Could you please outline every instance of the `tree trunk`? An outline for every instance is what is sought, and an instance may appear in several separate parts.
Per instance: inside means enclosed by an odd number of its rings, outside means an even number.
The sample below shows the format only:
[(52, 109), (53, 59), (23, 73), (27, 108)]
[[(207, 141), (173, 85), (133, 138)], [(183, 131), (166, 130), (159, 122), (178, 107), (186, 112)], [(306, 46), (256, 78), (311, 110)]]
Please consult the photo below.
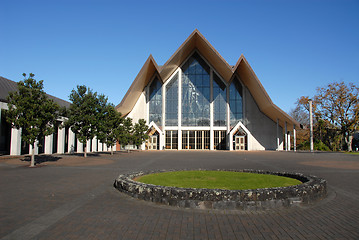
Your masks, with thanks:
[(87, 155), (87, 147), (88, 146), (84, 145), (84, 156), (86, 159)]
[(347, 144), (348, 148), (348, 151), (351, 152), (352, 152), (352, 144), (353, 136), (351, 135), (349, 135)]
[(31, 158), (30, 167), (35, 167), (35, 144), (31, 144), (32, 151)]
[(111, 146), (111, 155), (113, 155), (113, 146)]

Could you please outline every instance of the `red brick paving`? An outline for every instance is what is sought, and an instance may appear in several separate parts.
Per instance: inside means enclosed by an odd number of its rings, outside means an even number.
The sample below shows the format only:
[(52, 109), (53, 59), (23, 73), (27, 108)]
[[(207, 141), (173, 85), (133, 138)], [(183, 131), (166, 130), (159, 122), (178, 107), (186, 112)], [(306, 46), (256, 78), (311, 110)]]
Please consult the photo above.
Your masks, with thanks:
[[(77, 160), (78, 156), (63, 156), (56, 163), (42, 162), (43, 167), (32, 169), (23, 166), (27, 164), (15, 165), (2, 157), (0, 161), (0, 239), (210, 239), (359, 239), (359, 188), (358, 183), (359, 169), (322, 164), (306, 165), (302, 162), (329, 162), (340, 161), (354, 165), (359, 162), (359, 156), (336, 153), (237, 152), (190, 152), (161, 151), (154, 152), (117, 153), (113, 156), (106, 154), (94, 155), (83, 161)], [(294, 208), (255, 212), (180, 209), (156, 204), (135, 199), (121, 193), (112, 187), (114, 180), (119, 174), (142, 170), (181, 169), (194, 169), (203, 168), (214, 169), (218, 168), (237, 169), (249, 168), (276, 171), (291, 171), (320, 176), (328, 181), (329, 196), (315, 205)]]

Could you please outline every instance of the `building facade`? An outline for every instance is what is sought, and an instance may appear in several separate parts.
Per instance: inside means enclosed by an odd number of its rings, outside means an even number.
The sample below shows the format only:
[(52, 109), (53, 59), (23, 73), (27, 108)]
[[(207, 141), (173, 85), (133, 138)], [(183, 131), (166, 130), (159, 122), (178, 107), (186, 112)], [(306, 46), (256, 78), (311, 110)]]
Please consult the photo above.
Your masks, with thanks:
[[(26, 142), (22, 140), (21, 133), (21, 129), (11, 128), (11, 125), (6, 120), (6, 112), (8, 109), (6, 97), (7, 97), (9, 92), (17, 91), (17, 83), (13, 81), (0, 76), (0, 155), (18, 155), (31, 154), (32, 149)], [(64, 116), (57, 119), (54, 133), (44, 138), (42, 143), (35, 143), (35, 154), (51, 154), (78, 153), (83, 153), (83, 144), (78, 141), (74, 132), (73, 133), (69, 127), (61, 127), (65, 120)], [(94, 152), (111, 151), (106, 146), (95, 138), (87, 142), (87, 152)], [(47, 94), (48, 97), (53, 100), (62, 107), (69, 107), (71, 103)], [(116, 150), (116, 146), (114, 146), (114, 150)]]
[(234, 66), (229, 65), (204, 37), (199, 31), (195, 30), (163, 66), (158, 66), (152, 56), (148, 58), (120, 104), (116, 108), (120, 113), (137, 121), (141, 118), (145, 119), (149, 125), (149, 139), (142, 147), (142, 149), (155, 150), (165, 149), (172, 150), (290, 150), (290, 141), (292, 137), (295, 147), (295, 129), (299, 127), (298, 123), (273, 103), (243, 55)]

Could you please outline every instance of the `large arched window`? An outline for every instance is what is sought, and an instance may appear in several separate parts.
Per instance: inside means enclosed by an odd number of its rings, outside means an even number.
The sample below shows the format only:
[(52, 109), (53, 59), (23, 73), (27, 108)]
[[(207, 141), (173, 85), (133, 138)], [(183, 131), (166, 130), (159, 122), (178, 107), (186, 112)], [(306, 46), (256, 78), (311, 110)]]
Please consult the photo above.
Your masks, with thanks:
[(210, 70), (209, 66), (205, 63), (197, 53), (194, 53), (182, 67), (183, 74), (182, 75), (182, 126), (210, 126)]
[(217, 75), (217, 74), (213, 72), (213, 116), (214, 126), (226, 126), (226, 115), (227, 117), (226, 108), (227, 104), (225, 103), (227, 102), (226, 97), (226, 86)]
[(166, 126), (177, 126), (178, 124), (178, 72), (170, 81), (166, 86), (166, 102), (165, 109), (166, 107), (165, 114), (166, 119), (165, 122)]
[(155, 78), (152, 82), (149, 87), (149, 123), (153, 121), (155, 123), (159, 126), (162, 125), (162, 85), (160, 81), (156, 76)]
[(238, 79), (235, 77), (232, 82), (229, 89), (229, 93), (230, 117), (230, 124), (232, 127), (236, 125), (243, 117), (242, 100), (242, 86)]

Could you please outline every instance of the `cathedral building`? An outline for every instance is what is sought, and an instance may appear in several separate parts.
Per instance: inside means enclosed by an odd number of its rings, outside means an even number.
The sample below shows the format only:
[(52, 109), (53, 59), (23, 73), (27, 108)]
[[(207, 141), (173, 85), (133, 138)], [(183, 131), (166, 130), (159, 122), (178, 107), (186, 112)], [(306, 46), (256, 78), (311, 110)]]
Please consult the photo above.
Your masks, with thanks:
[(244, 56), (242, 54), (234, 66), (229, 65), (197, 29), (195, 30), (163, 66), (159, 66), (151, 55), (149, 57), (135, 79), (121, 102), (116, 108), (123, 115), (135, 120), (145, 119), (149, 126), (148, 133), (150, 138), (141, 148), (151, 150), (270, 150), (290, 150), (290, 142), (292, 138), (295, 146), (295, 130), (299, 127), (299, 123), (274, 104), (270, 98)]

